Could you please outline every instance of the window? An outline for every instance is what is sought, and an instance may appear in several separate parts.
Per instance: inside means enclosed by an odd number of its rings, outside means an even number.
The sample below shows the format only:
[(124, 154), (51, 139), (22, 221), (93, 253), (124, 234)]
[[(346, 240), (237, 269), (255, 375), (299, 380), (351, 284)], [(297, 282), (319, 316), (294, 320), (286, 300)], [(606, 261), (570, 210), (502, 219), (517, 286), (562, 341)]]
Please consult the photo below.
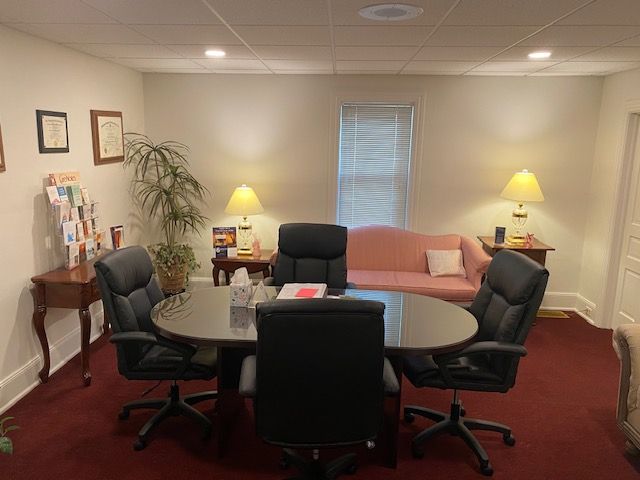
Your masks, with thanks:
[(338, 185), (337, 200), (337, 223), (348, 227), (376, 224), (405, 228), (407, 223), (407, 212), (410, 162), (412, 151), (412, 138), (414, 109), (413, 105), (369, 103), (345, 103), (341, 105), (340, 119)]

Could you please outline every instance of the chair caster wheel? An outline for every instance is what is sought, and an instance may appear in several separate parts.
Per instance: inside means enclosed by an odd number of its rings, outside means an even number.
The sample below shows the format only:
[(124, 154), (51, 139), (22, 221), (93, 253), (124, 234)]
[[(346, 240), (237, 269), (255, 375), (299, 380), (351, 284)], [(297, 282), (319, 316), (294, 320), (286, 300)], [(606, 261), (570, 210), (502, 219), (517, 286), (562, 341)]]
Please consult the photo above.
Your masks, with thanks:
[(125, 420), (129, 418), (130, 412), (127, 410), (123, 410), (119, 412), (118, 417), (121, 420)]
[(510, 446), (514, 446), (516, 442), (515, 437), (511, 434), (506, 434), (504, 435), (503, 436), (503, 440), (506, 445)]
[(415, 415), (412, 413), (405, 413), (404, 416), (404, 421), (409, 424), (413, 423), (415, 419)]
[(416, 446), (412, 446), (412, 454), (413, 458), (419, 459), (423, 458), (425, 453), (423, 448)]
[(134, 442), (133, 447), (135, 451), (139, 451), (143, 450), (146, 446), (146, 441), (142, 439), (139, 439)]
[(492, 476), (494, 472), (492, 467), (490, 463), (488, 462), (485, 464), (481, 464), (480, 469), (482, 474), (486, 476)]
[(357, 471), (357, 467), (358, 468), (356, 464), (351, 464), (345, 471), (346, 473), (350, 475), (354, 475)]

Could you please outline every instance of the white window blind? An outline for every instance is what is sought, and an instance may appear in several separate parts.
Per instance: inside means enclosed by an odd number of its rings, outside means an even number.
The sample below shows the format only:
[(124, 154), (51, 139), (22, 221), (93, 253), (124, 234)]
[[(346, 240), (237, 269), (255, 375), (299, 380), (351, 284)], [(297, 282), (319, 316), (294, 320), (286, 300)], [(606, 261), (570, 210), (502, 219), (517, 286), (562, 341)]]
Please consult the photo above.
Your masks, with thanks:
[(373, 224), (394, 226), (402, 228), (406, 227), (410, 161), (412, 148), (413, 105), (361, 103), (346, 103), (341, 106), (337, 208), (337, 224), (349, 227)]

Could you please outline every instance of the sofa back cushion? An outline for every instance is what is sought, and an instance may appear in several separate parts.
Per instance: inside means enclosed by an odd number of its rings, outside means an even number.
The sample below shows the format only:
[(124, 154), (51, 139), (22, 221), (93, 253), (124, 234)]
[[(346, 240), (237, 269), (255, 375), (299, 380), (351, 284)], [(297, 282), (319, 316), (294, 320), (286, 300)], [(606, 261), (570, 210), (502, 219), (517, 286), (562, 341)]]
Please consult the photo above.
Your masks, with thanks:
[(394, 227), (373, 225), (352, 228), (348, 231), (347, 254), (347, 269), (368, 270), (429, 272), (426, 257), (426, 250), (454, 250), (461, 249), (461, 240), (459, 235), (442, 235), (436, 236), (424, 235)]

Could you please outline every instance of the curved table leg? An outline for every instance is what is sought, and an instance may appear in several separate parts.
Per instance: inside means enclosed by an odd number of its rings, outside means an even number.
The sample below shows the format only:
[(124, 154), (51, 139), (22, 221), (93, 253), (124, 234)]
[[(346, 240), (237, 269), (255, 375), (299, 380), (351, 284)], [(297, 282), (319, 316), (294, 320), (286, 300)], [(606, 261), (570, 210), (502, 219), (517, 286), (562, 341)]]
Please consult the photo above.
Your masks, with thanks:
[(42, 383), (47, 383), (49, 377), (50, 365), (50, 357), (49, 348), (44, 322), (47, 311), (46, 307), (42, 306), (36, 306), (32, 318), (33, 323), (42, 349), (43, 365), (38, 374)]
[(213, 279), (214, 283), (214, 286), (218, 287), (220, 283), (219, 280), (219, 274), (221, 270), (220, 268), (214, 265), (212, 272)]
[(79, 315), (81, 326), (81, 354), (82, 376), (83, 382), (85, 386), (89, 386), (91, 382), (91, 375), (89, 365), (89, 354), (90, 343), (89, 345), (91, 326), (91, 316), (88, 308), (83, 308), (79, 310)]

